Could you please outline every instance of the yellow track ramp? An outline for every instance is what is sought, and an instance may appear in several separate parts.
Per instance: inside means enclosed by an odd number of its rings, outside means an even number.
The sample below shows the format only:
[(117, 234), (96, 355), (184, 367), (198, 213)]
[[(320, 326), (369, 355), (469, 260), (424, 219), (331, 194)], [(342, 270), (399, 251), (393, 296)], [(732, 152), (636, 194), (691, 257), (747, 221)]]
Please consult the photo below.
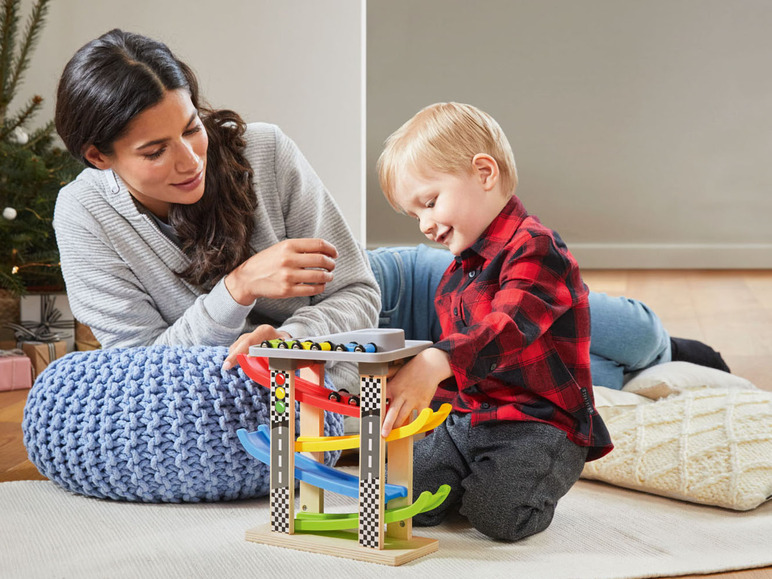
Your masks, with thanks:
[[(424, 409), (413, 422), (401, 427), (393, 429), (386, 439), (387, 442), (404, 438), (432, 430), (441, 424), (448, 416), (452, 408), (450, 404), (443, 404), (437, 412), (433, 411), (429, 408)], [(360, 448), (360, 435), (349, 435), (336, 437), (298, 437), (295, 443), (295, 451), (302, 452), (319, 452)]]

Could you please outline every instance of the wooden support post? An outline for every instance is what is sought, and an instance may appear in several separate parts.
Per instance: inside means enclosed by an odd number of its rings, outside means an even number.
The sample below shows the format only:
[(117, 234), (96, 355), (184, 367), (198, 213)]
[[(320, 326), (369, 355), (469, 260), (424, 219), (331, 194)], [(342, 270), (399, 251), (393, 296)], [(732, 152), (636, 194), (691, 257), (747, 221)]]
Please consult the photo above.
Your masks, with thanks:
[(270, 452), (270, 511), (271, 531), (281, 533), (294, 534), (294, 523), (295, 513), (294, 504), (295, 486), (294, 463), (295, 425), (295, 412), (294, 389), (296, 361), (287, 359), (269, 359), (271, 385), (270, 383), (270, 427), (271, 435)]
[[(407, 487), (407, 496), (403, 498), (399, 497), (389, 502), (388, 508), (396, 508), (412, 504), (413, 500), (413, 445), (414, 437), (410, 437), (389, 442), (387, 446), (387, 483), (401, 485)], [(387, 537), (405, 540), (410, 540), (413, 536), (412, 532), (413, 528), (412, 519), (392, 523), (387, 525)], [(392, 371), (404, 365), (408, 359), (399, 359), (391, 363)], [(414, 415), (409, 419), (415, 419)]]
[[(388, 503), (388, 508), (395, 508), (413, 504), (413, 436), (389, 442), (387, 446), (387, 459), (388, 483), (399, 485), (407, 487), (407, 494), (405, 498), (398, 497)], [(399, 539), (408, 540), (412, 539), (412, 519), (387, 524), (387, 536)]]
[[(324, 435), (324, 410), (315, 406), (300, 402), (300, 436), (319, 437)], [(300, 481), (300, 508), (303, 512), (324, 513), (324, 490), (316, 486)], [(320, 362), (300, 370), (300, 377), (304, 379), (324, 387), (324, 363)], [(304, 454), (320, 463), (324, 464), (324, 452), (309, 452)]]

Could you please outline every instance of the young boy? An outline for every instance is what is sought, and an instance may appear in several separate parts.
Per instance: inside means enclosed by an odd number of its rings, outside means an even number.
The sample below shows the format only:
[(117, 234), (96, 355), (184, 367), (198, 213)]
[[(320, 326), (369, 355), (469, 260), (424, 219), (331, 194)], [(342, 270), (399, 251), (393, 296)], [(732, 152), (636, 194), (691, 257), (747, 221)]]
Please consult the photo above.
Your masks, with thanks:
[(449, 483), (453, 487), (447, 500), (438, 508), (413, 519), (416, 525), (436, 525), (456, 508), (477, 529), (492, 538), (514, 541), (544, 530), (551, 522), (557, 502), (577, 480), (586, 461), (598, 458), (613, 449), (610, 437), (594, 407), (590, 369), (590, 325), (588, 295), (576, 262), (559, 236), (527, 213), (515, 194), (517, 176), (513, 153), (502, 130), (493, 118), (471, 105), (440, 103), (425, 108), (389, 137), (378, 163), (381, 186), (392, 207), (418, 220), (421, 231), (431, 240), (446, 246), (456, 257), (439, 284), (434, 303), (442, 326), (441, 340), (415, 357), (392, 377), (387, 385), (391, 403), (383, 424), (383, 437), (408, 418), (413, 410), (449, 401), (454, 409), (444, 424), (414, 445), (414, 494)]

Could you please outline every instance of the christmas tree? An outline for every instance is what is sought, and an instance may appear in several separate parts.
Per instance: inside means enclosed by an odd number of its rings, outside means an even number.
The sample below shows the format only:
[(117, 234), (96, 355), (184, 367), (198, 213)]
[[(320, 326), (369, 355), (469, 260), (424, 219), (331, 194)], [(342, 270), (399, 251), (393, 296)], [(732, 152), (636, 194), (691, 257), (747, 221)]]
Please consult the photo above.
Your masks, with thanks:
[(52, 223), (55, 201), (59, 189), (74, 178), (83, 167), (67, 153), (54, 146), (54, 125), (53, 120), (34, 130), (27, 128), (43, 103), (42, 97), (35, 95), (14, 114), (8, 110), (29, 65), (29, 60), (40, 35), (50, 0), (38, 0), (32, 8), (23, 35), (17, 44), (20, 0), (3, 0), (0, 17), (0, 212), (0, 289), (5, 289), (18, 296), (30, 289), (45, 291), (61, 291), (64, 287)]

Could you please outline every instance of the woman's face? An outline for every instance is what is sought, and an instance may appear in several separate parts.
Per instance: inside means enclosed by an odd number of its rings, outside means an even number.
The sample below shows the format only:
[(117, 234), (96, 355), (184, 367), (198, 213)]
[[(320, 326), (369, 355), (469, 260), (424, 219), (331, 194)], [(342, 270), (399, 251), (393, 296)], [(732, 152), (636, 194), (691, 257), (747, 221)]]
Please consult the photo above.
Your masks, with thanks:
[(132, 196), (161, 219), (167, 219), (170, 204), (191, 204), (200, 200), (204, 192), (208, 136), (186, 89), (168, 90), (160, 103), (138, 114), (128, 126), (128, 131), (114, 143), (114, 152), (110, 155), (104, 155), (91, 146), (86, 153), (86, 158), (99, 169), (112, 169), (126, 184)]

